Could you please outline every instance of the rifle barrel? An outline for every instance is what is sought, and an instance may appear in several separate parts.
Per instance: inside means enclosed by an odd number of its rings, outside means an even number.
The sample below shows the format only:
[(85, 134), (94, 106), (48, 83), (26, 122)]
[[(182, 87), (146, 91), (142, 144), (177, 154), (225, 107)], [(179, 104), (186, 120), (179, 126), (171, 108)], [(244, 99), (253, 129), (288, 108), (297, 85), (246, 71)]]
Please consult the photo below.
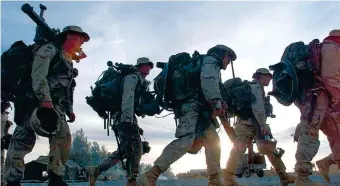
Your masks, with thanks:
[(43, 31), (46, 37), (46, 39), (50, 41), (53, 40), (54, 36), (55, 36), (53, 31), (52, 30), (44, 21), (33, 9), (33, 7), (26, 3), (21, 7), (21, 10), (31, 18)]

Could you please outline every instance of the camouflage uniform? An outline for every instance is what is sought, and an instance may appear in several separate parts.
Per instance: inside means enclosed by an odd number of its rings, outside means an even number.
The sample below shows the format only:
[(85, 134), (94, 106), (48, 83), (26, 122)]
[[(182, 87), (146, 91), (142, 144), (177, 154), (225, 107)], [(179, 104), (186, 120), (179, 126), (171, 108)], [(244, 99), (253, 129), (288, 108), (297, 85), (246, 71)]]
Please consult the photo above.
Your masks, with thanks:
[(220, 139), (215, 129), (214, 124), (217, 121), (212, 119), (210, 115), (205, 119), (201, 118), (203, 113), (208, 112), (204, 100), (211, 102), (215, 100), (216, 105), (211, 105), (217, 107), (222, 104), (222, 101), (220, 87), (222, 85), (220, 72), (221, 68), (220, 61), (211, 55), (207, 55), (203, 59), (200, 75), (200, 83), (204, 98), (199, 99), (200, 95), (198, 93), (188, 100), (184, 101), (175, 113), (179, 113), (179, 124), (176, 129), (175, 137), (177, 138), (165, 147), (161, 155), (155, 160), (153, 168), (139, 177), (139, 183), (144, 186), (155, 186), (155, 183), (159, 175), (164, 172), (175, 162), (180, 158), (187, 153), (195, 154), (204, 146), (205, 150), (207, 169), (207, 173), (209, 177), (209, 185), (222, 185), (220, 181), (220, 158), (221, 154), (220, 143)]
[[(8, 118), (8, 114), (4, 112), (2, 113), (1, 114), (1, 140), (3, 140), (2, 137), (4, 137), (6, 133), (5, 132), (5, 128), (7, 124)], [(3, 170), (4, 166), (3, 166), (5, 158), (4, 157), (5, 149), (1, 148), (1, 181), (2, 179)]]
[[(272, 142), (264, 140), (257, 139), (261, 131), (268, 127), (266, 123), (265, 98), (265, 93), (262, 85), (258, 81), (253, 81), (250, 85), (252, 94), (254, 95), (256, 100), (251, 106), (251, 110), (255, 118), (250, 118), (247, 120), (238, 118), (235, 124), (236, 140), (232, 149), (228, 160), (224, 177), (224, 184), (229, 186), (236, 185), (240, 185), (235, 182), (233, 177), (234, 177), (237, 167), (239, 161), (243, 161), (241, 159), (245, 152), (248, 144), (255, 138), (258, 149), (260, 153), (266, 155), (273, 166), (280, 179), (282, 185), (286, 185), (293, 182), (289, 176), (286, 172), (286, 168), (280, 157), (275, 156), (274, 153), (276, 153), (276, 142)], [(261, 68), (257, 70), (255, 74), (270, 74), (269, 70)], [(261, 130), (258, 129), (256, 125), (260, 125)]]
[[(8, 112), (5, 110), (7, 109), (6, 106), (5, 107), (1, 107), (1, 140), (2, 140), (1, 142), (2, 146), (4, 141), (5, 144), (5, 139), (3, 138), (7, 135), (9, 135), (8, 132), (8, 131), (12, 124), (12, 122), (8, 120)], [(5, 147), (1, 146), (1, 184), (3, 184), (3, 174), (5, 158), (4, 155), (5, 151)], [(1, 103), (2, 105), (4, 104), (2, 103)]]
[[(35, 54), (33, 62), (31, 75), (32, 79), (32, 92), (28, 91), (25, 95), (31, 100), (37, 99), (37, 101), (31, 101), (32, 105), (28, 108), (24, 114), (22, 122), (17, 124), (10, 143), (5, 164), (4, 178), (8, 183), (8, 185), (20, 185), (19, 182), (23, 177), (25, 169), (24, 158), (27, 154), (31, 152), (36, 142), (36, 135), (31, 126), (30, 119), (33, 110), (41, 102), (52, 101), (54, 108), (58, 111), (60, 116), (59, 121), (60, 128), (56, 135), (49, 137), (50, 148), (48, 170), (50, 171), (49, 175), (51, 176), (50, 185), (54, 184), (60, 186), (65, 185), (61, 179), (65, 172), (65, 164), (68, 158), (71, 145), (71, 135), (69, 127), (66, 121), (66, 114), (73, 113), (73, 104), (71, 100), (71, 83), (73, 79), (73, 65), (71, 57), (62, 51), (61, 46), (60, 48), (51, 43), (47, 43), (39, 48)], [(65, 28), (61, 34), (64, 34), (69, 31), (77, 32), (82, 34), (86, 34), (78, 26), (71, 26)], [(53, 182), (52, 180), (58, 180), (57, 182)]]
[[(313, 89), (305, 91), (298, 101), (294, 104), (299, 108), (301, 113), (300, 122), (297, 127), (295, 133), (296, 141), (298, 141), (297, 150), (295, 156), (296, 158), (295, 171), (298, 176), (298, 180), (294, 183), (297, 185), (317, 185), (311, 182), (308, 178), (309, 173), (312, 169), (311, 161), (315, 156), (318, 151), (320, 143), (318, 139), (318, 133), (320, 129), (327, 137), (333, 154), (332, 161), (326, 161), (319, 162), (319, 166), (322, 167), (321, 171), (322, 175), (326, 175), (328, 174), (329, 162), (334, 162), (340, 169), (340, 111), (337, 106), (340, 104), (340, 99), (338, 95), (330, 99), (329, 94), (326, 90), (339, 93), (338, 86), (333, 86), (339, 84), (339, 76), (340, 44), (329, 40), (325, 40), (321, 49), (322, 63), (321, 78), (323, 78), (325, 83), (323, 84), (316, 84)], [(340, 31), (338, 31), (338, 36), (340, 36)], [(325, 176), (326, 181), (329, 177)], [(322, 162), (326, 163), (322, 166)]]
[[(144, 86), (146, 79), (141, 75), (142, 74), (138, 72), (125, 76), (122, 83), (123, 85), (122, 101), (121, 106), (121, 112), (114, 113), (112, 117), (115, 128), (117, 132), (116, 134), (120, 140), (120, 147), (121, 152), (119, 154), (119, 149), (111, 154), (103, 160), (101, 162), (97, 167), (89, 167), (90, 177), (90, 185), (94, 186), (97, 178), (101, 173), (107, 170), (116, 164), (123, 159), (127, 159), (126, 163), (128, 184), (134, 185), (139, 172), (138, 168), (141, 158), (143, 151), (142, 147), (142, 143), (139, 132), (140, 130), (135, 113), (138, 107), (141, 100), (141, 91), (143, 91)], [(137, 60), (137, 66), (144, 64), (150, 64), (153, 68), (153, 63), (147, 58), (144, 57)]]

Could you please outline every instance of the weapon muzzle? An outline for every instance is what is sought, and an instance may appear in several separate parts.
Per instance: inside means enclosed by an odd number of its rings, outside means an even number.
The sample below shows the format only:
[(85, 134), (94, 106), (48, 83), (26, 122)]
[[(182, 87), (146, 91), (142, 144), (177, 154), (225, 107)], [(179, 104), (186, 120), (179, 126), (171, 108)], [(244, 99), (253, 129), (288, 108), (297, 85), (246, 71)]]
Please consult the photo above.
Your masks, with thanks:
[(53, 40), (54, 36), (55, 36), (53, 31), (52, 30), (44, 21), (33, 9), (33, 7), (26, 3), (21, 7), (21, 10), (25, 13), (43, 30), (44, 34), (46, 34), (46, 38), (49, 40)]

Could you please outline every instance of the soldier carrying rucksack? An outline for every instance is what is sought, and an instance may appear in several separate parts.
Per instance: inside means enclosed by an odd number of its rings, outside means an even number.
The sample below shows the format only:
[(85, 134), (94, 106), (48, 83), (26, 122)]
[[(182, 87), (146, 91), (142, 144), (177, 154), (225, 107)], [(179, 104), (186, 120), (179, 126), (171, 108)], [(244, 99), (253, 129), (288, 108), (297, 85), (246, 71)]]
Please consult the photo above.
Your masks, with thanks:
[[(118, 149), (107, 157), (97, 166), (93, 167), (89, 167), (90, 179), (90, 185), (94, 186), (97, 178), (101, 173), (109, 169), (120, 161), (126, 159), (126, 163), (127, 179), (127, 186), (137, 186), (136, 178), (137, 178), (139, 172), (138, 167), (143, 151), (147, 151), (148, 144), (142, 143), (140, 135), (143, 135), (143, 130), (138, 125), (136, 114), (143, 115), (143, 114), (140, 108), (144, 93), (145, 93), (149, 84), (145, 78), (153, 67), (153, 63), (147, 57), (142, 57), (137, 60), (137, 64), (134, 66), (127, 65), (122, 67), (121, 71), (117, 72), (113, 69), (109, 69), (103, 75), (102, 81), (96, 82), (96, 87), (92, 92), (92, 96), (86, 98), (88, 103), (100, 116), (105, 118), (108, 117), (110, 125), (114, 131), (117, 138), (118, 145)], [(103, 105), (105, 99), (108, 104)], [(97, 94), (97, 90), (101, 92), (101, 94)], [(108, 112), (108, 116), (104, 115)]]
[(238, 158), (243, 156), (246, 150), (247, 146), (251, 145), (254, 139), (256, 142), (257, 148), (260, 153), (267, 156), (280, 179), (281, 185), (285, 186), (295, 181), (295, 178), (291, 175), (287, 175), (286, 168), (276, 148), (276, 140), (273, 141), (269, 126), (266, 123), (267, 116), (270, 116), (271, 110), (266, 111), (266, 101), (264, 87), (269, 85), (272, 78), (272, 75), (267, 68), (259, 68), (253, 75), (253, 82), (244, 81), (244, 82), (239, 81), (239, 86), (232, 87), (232, 82), (238, 79), (232, 79), (228, 80), (224, 83), (227, 93), (225, 97), (229, 98), (225, 100), (228, 104), (228, 110), (233, 111), (237, 118), (235, 125), (236, 139), (233, 147), (231, 150), (224, 175), (224, 184), (227, 186), (234, 186), (239, 185), (234, 179), (235, 173), (240, 159)]
[(15, 117), (17, 126), (15, 130), (9, 147), (5, 164), (4, 178), (8, 186), (16, 186), (20, 185), (20, 181), (23, 177), (24, 169), (24, 157), (33, 150), (36, 139), (36, 134), (42, 136), (49, 137), (50, 147), (48, 171), (50, 177), (49, 186), (61, 186), (68, 185), (61, 179), (65, 172), (65, 164), (68, 158), (71, 145), (71, 134), (66, 119), (66, 114), (72, 123), (75, 119), (75, 115), (73, 111), (72, 93), (74, 74), (72, 56), (75, 52), (79, 51), (82, 44), (89, 41), (90, 37), (79, 26), (66, 26), (61, 33), (51, 42), (41, 45), (34, 54), (30, 72), (27, 81), (27, 88), (24, 93), (16, 95), (14, 104), (15, 108)]
[(192, 57), (186, 52), (170, 56), (168, 63), (158, 63), (157, 66), (163, 68), (162, 72), (155, 78), (155, 90), (157, 94), (163, 96), (162, 108), (174, 111), (175, 115), (175, 119), (178, 119), (179, 123), (176, 129), (175, 139), (165, 147), (162, 153), (156, 160), (152, 168), (138, 178), (138, 182), (143, 186), (156, 186), (156, 181), (161, 173), (165, 172), (173, 163), (187, 153), (196, 154), (204, 146), (206, 153), (206, 157), (209, 182), (209, 186), (221, 186), (220, 175), (220, 139), (215, 129), (218, 124), (216, 117), (224, 116), (224, 112), (226, 105), (222, 99), (221, 92), (222, 84), (220, 70), (225, 70), (229, 64), (236, 60), (236, 55), (234, 51), (226, 46), (222, 45), (217, 45), (208, 50), (207, 55), (200, 55), (196, 51)]
[(5, 186), (5, 184), (3, 180), (3, 176), (5, 157), (5, 150), (9, 149), (8, 148), (8, 146), (12, 137), (12, 135), (7, 132), (9, 132), (9, 128), (14, 124), (9, 120), (8, 116), (9, 112), (6, 110), (12, 105), (8, 102), (5, 102), (1, 101), (1, 186)]
[(301, 113), (300, 122), (297, 126), (295, 131), (294, 140), (298, 142), (296, 156), (295, 173), (298, 175), (294, 185), (305, 186), (311, 186), (318, 185), (310, 180), (308, 177), (312, 169), (311, 161), (317, 153), (320, 145), (318, 133), (320, 129), (327, 137), (332, 151), (332, 155), (317, 164), (326, 181), (330, 181), (328, 176), (329, 166), (332, 164), (337, 164), (340, 170), (340, 153), (339, 136), (340, 126), (340, 57), (340, 30), (332, 30), (329, 34), (320, 44), (319, 39), (315, 39), (307, 45), (302, 42), (295, 42), (286, 47), (280, 62), (268, 68), (274, 71), (273, 78), (273, 91), (270, 93), (275, 96), (280, 104), (288, 106), (293, 103), (298, 107)]

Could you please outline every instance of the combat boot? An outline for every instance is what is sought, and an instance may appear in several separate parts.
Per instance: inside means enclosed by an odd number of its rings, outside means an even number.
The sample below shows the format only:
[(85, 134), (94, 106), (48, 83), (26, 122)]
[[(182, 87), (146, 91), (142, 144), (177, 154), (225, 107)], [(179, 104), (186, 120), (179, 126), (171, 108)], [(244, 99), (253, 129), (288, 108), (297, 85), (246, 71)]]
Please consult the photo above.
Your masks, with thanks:
[(322, 176), (327, 182), (330, 182), (329, 171), (330, 166), (334, 163), (333, 162), (330, 158), (331, 157), (326, 157), (320, 160), (316, 161), (316, 164), (318, 168), (319, 172)]
[(50, 178), (48, 186), (70, 186), (62, 180), (62, 176), (56, 174), (51, 171), (49, 171)]
[(125, 185), (128, 186), (141, 186), (135, 181), (137, 180), (128, 180), (127, 184)]
[(221, 182), (219, 173), (211, 175), (210, 174), (209, 179), (208, 186), (223, 186), (223, 184)]
[(227, 172), (225, 172), (224, 175), (224, 180), (223, 182), (224, 186), (244, 186), (242, 185), (237, 183), (234, 179), (234, 174)]
[(287, 186), (287, 185), (295, 182), (296, 178), (294, 175), (288, 174), (285, 172), (283, 173), (279, 173), (278, 175), (280, 179), (280, 182), (282, 186)]
[(324, 186), (321, 184), (319, 184), (312, 181), (308, 178), (309, 174), (309, 171), (296, 171), (298, 176), (297, 176), (295, 181), (293, 185), (296, 186)]
[(151, 169), (140, 176), (139, 175), (138, 182), (140, 185), (141, 186), (156, 186), (156, 182), (161, 173), (165, 172), (163, 171), (159, 168), (160, 167), (154, 165)]
[(101, 173), (101, 172), (98, 166), (91, 166), (89, 167), (88, 168), (89, 176), (89, 180), (90, 186), (95, 186), (96, 181), (98, 177)]

